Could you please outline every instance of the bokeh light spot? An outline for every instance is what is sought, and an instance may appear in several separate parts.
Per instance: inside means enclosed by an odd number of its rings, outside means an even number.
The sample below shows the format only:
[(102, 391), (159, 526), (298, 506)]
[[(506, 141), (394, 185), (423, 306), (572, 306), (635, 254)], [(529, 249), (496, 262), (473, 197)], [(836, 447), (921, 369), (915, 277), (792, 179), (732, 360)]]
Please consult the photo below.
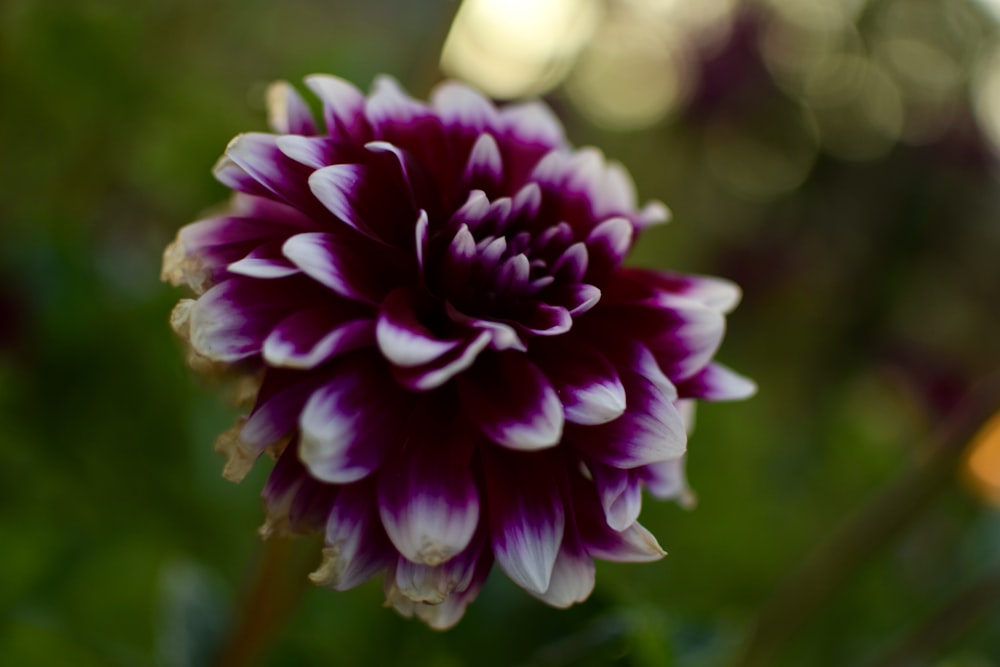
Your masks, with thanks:
[(991, 504), (1000, 507), (1000, 412), (998, 412), (981, 428), (974, 438), (968, 453), (964, 472), (967, 480), (974, 490), (984, 499)]
[(591, 37), (600, 20), (602, 6), (594, 0), (463, 0), (442, 50), (441, 67), (445, 73), (466, 80), (496, 98), (508, 99), (541, 93), (561, 82), (568, 72), (580, 50)]

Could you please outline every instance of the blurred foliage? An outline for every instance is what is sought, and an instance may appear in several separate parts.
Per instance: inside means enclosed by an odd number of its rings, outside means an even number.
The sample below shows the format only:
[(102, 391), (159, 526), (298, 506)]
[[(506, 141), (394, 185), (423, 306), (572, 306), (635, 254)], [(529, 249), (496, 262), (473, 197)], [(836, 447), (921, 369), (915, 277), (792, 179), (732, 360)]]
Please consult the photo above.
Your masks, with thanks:
[[(728, 276), (744, 285), (745, 301), (732, 317), (721, 358), (760, 382), (760, 395), (745, 404), (703, 406), (690, 450), (689, 475), (700, 502), (694, 512), (648, 502), (642, 518), (672, 555), (652, 565), (600, 565), (594, 597), (568, 612), (549, 609), (496, 575), (455, 630), (439, 634), (380, 607), (381, 591), (376, 581), (345, 594), (310, 589), (266, 661), (266, 665), (464, 665), (706, 667), (727, 663), (757, 610), (782, 578), (871, 494), (923, 456), (929, 436), (966, 389), (1000, 362), (1000, 202), (995, 156), (972, 108), (974, 68), (997, 42), (997, 25), (982, 4), (956, 0), (858, 1), (833, 39), (867, 64), (889, 58), (877, 81), (891, 80), (901, 120), (889, 135), (865, 113), (865, 92), (841, 109), (815, 105), (816, 82), (851, 75), (810, 69), (789, 74), (769, 60), (761, 37), (810, 3), (777, 0), (733, 6), (731, 29), (688, 58), (700, 81), (672, 113), (648, 128), (623, 133), (593, 125), (579, 98), (557, 88), (549, 97), (576, 144), (596, 144), (631, 168), (641, 194), (669, 202), (676, 222), (646, 234), (632, 262)], [(391, 72), (422, 97), (437, 77), (436, 62), (455, 2), (147, 0), (8, 0), (0, 5), (0, 182), (4, 183), (0, 225), (0, 665), (206, 665), (238, 600), (258, 544), (264, 464), (241, 486), (222, 481), (211, 443), (235, 412), (188, 372), (165, 320), (179, 293), (159, 282), (160, 253), (177, 228), (226, 196), (208, 170), (233, 134), (263, 128), (262, 91), (266, 81), (326, 70), (365, 86), (377, 72)], [(872, 658), (1000, 561), (1000, 516), (955, 484), (852, 578), (795, 637), (777, 665), (846, 665)], [(994, 609), (917, 666), (1000, 666), (1000, 612)], [(921, 76), (935, 57), (950, 62), (947, 104)], [(947, 107), (943, 129), (918, 133), (933, 109)], [(818, 45), (820, 34), (784, 35)]]

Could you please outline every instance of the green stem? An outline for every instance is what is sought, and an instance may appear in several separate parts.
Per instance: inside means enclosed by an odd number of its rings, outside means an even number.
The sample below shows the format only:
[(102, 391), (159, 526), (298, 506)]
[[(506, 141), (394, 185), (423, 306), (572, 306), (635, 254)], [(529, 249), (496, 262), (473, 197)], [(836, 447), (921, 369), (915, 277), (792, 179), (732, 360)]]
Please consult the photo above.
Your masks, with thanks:
[(787, 577), (758, 615), (734, 664), (740, 667), (758, 667), (772, 664), (779, 651), (816, 609), (854, 573), (861, 564), (881, 548), (946, 485), (951, 482), (973, 436), (1000, 406), (1000, 373), (996, 373), (972, 391), (945, 423), (923, 461), (904, 472), (888, 487), (876, 495), (837, 532)]
[(239, 608), (234, 610), (232, 626), (220, 648), (216, 665), (220, 667), (246, 667), (260, 664), (272, 642), (276, 639), (281, 629), (293, 612), (308, 586), (307, 573), (317, 567), (320, 550), (313, 539), (273, 537), (262, 542), (247, 578)]

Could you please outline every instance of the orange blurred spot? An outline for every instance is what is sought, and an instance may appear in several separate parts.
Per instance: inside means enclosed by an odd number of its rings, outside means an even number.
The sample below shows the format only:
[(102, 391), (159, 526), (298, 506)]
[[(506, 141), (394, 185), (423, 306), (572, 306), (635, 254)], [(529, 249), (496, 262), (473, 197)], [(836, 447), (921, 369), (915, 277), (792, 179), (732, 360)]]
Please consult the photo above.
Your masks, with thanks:
[(967, 480), (976, 492), (984, 499), (991, 504), (1000, 507), (1000, 412), (997, 412), (975, 435), (965, 462), (964, 473)]

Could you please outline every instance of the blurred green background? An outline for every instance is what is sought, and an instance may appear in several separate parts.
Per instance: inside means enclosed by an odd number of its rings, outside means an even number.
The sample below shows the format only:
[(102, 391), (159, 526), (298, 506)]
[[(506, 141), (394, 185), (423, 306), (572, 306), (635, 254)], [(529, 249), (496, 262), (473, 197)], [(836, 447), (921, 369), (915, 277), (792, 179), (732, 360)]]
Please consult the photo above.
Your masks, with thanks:
[[(595, 144), (631, 169), (642, 197), (664, 199), (675, 220), (640, 239), (632, 263), (728, 276), (744, 286), (744, 302), (731, 318), (720, 359), (759, 381), (760, 394), (744, 404), (702, 406), (689, 452), (689, 477), (700, 503), (693, 511), (647, 501), (642, 518), (671, 555), (655, 565), (600, 565), (592, 599), (568, 612), (548, 609), (495, 573), (458, 628), (439, 634), (383, 608), (378, 581), (344, 594), (309, 588), (264, 665), (611, 665), (705, 667), (730, 664), (758, 611), (783, 579), (874, 494), (926, 458), (931, 434), (970, 386), (1000, 362), (1000, 194), (996, 145), (1000, 140), (1000, 6), (988, 0), (576, 0), (466, 2), (443, 65), (499, 96), (544, 92), (576, 145)], [(166, 318), (181, 293), (159, 282), (160, 253), (176, 230), (228, 195), (208, 172), (232, 135), (264, 128), (263, 89), (269, 80), (335, 72), (365, 88), (377, 72), (391, 73), (420, 98), (441, 75), (438, 64), (457, 1), (244, 0), (3, 0), (0, 8), (0, 665), (209, 665), (256, 557), (266, 462), (239, 486), (222, 480), (212, 441), (236, 416), (216, 389), (192, 377)], [(947, 604), (1000, 566), (1000, 522), (988, 470), (959, 475), (832, 592), (768, 664), (838, 666), (874, 661), (935, 615), (962, 616)], [(986, 605), (923, 653), (894, 664), (977, 667), (1000, 666), (1000, 604)]]

